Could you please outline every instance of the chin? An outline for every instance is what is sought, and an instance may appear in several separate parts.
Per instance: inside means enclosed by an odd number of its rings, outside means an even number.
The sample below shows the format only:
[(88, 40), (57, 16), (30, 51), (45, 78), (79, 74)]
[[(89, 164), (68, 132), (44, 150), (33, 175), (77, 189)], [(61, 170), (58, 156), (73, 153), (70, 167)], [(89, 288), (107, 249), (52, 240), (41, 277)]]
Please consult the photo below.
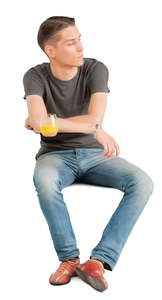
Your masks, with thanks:
[(71, 66), (75, 67), (82, 66), (84, 63), (84, 57), (83, 59), (79, 59), (76, 61), (72, 63), (71, 62)]
[(80, 66), (84, 64), (84, 58), (78, 61), (78, 66)]
[(81, 62), (80, 64), (79, 62), (77, 66), (82, 66), (84, 62)]

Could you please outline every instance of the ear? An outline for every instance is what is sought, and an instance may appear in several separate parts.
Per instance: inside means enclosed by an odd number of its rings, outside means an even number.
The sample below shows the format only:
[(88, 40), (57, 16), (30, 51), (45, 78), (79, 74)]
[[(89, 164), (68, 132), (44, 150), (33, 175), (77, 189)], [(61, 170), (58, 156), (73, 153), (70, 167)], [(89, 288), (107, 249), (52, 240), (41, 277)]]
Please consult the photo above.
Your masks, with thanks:
[(55, 58), (55, 50), (53, 46), (51, 45), (46, 44), (44, 48), (44, 50), (48, 57), (53, 58)]

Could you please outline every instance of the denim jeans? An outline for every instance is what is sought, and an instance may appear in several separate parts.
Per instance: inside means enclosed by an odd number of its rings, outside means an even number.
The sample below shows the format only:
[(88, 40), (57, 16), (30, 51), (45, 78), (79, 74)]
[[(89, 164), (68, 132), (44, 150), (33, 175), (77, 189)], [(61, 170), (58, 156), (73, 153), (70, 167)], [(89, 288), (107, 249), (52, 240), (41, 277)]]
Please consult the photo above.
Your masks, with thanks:
[(77, 246), (76, 238), (72, 227), (67, 207), (62, 193), (62, 189), (72, 184), (74, 181), (118, 189), (124, 193), (123, 197), (115, 211), (104, 229), (101, 239), (91, 252), (91, 256), (104, 260), (104, 268), (112, 271), (118, 259), (132, 229), (145, 206), (149, 198), (153, 191), (153, 181), (143, 170), (121, 157), (114, 155), (108, 158), (102, 154), (103, 149), (95, 148), (75, 148), (73, 149), (49, 152), (39, 156), (36, 162), (33, 176), (33, 180), (38, 197), (40, 206), (48, 225), (55, 249), (59, 260), (62, 261), (74, 257), (79, 256), (80, 252)]

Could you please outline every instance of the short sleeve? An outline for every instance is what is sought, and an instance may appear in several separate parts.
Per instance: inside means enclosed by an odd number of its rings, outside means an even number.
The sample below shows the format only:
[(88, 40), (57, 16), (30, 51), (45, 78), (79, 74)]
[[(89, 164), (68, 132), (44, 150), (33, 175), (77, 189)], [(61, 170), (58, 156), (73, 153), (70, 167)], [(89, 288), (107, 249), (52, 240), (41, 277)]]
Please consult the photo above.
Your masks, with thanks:
[(39, 75), (33, 68), (31, 68), (24, 74), (23, 78), (23, 82), (25, 94), (23, 98), (24, 99), (26, 99), (26, 96), (31, 95), (39, 95), (43, 97), (44, 91), (44, 86), (40, 76)]
[(90, 94), (98, 92), (104, 92), (109, 93), (110, 91), (109, 87), (108, 86), (109, 73), (108, 69), (105, 64), (101, 63), (103, 62), (98, 61), (96, 65), (93, 68), (90, 74), (89, 75), (87, 82), (87, 85), (90, 91)]

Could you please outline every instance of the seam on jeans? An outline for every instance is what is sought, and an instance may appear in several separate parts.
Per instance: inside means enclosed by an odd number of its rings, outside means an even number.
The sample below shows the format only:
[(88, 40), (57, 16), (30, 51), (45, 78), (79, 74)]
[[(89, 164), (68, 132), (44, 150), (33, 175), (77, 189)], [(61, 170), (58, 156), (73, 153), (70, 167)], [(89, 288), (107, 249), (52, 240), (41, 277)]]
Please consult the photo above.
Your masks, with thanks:
[[(119, 183), (121, 187), (123, 193), (124, 192), (125, 192), (124, 186), (121, 180)], [(89, 172), (89, 174), (87, 174), (88, 171), (87, 169), (87, 172), (84, 173), (83, 178), (86, 174), (86, 176), (89, 175), (94, 174), (94, 172), (92, 171)], [(117, 188), (112, 186), (108, 186), (102, 185), (101, 186), (106, 187), (111, 187), (117, 189), (119, 188)], [(116, 177), (112, 176), (109, 176), (114, 180), (116, 180)], [(102, 177), (103, 174), (98, 173), (96, 174), (100, 176), (101, 175)], [(98, 185), (100, 186), (100, 185), (96, 183), (93, 184)]]
[[(59, 186), (60, 184), (62, 188), (62, 180), (63, 179), (59, 178)], [(66, 178), (64, 177), (69, 177), (69, 174), (66, 174), (62, 177)], [(75, 182), (75, 178), (74, 180), (71, 184), (67, 185), (69, 186), (73, 183)]]
[[(100, 165), (106, 162), (104, 161), (106, 160), (102, 161), (96, 162), (96, 165), (93, 166), (88, 169), (84, 174), (85, 174), (91, 169), (95, 168), (95, 167)], [(113, 156), (108, 159), (112, 159), (116, 156), (114, 154)], [(82, 170), (86, 169), (86, 167), (81, 169), (84, 169)], [(100, 152), (99, 154), (101, 154)], [(98, 155), (97, 156), (98, 158)]]
[(76, 157), (78, 164), (78, 175), (81, 176), (81, 170), (79, 162), (79, 159), (77, 155), (77, 151), (76, 153)]
[[(81, 152), (79, 153), (82, 155), (79, 156), (77, 156), (77, 151), (76, 154), (76, 158), (78, 162), (78, 173), (80, 177), (86, 175), (84, 173), (84, 169), (86, 168), (81, 168), (79, 158), (80, 158), (81, 160), (84, 155), (83, 156)], [(104, 151), (103, 150), (105, 149), (95, 148), (82, 148), (85, 149), (92, 150), (90, 149), (95, 150), (93, 151), (98, 153), (99, 151), (98, 150)]]

